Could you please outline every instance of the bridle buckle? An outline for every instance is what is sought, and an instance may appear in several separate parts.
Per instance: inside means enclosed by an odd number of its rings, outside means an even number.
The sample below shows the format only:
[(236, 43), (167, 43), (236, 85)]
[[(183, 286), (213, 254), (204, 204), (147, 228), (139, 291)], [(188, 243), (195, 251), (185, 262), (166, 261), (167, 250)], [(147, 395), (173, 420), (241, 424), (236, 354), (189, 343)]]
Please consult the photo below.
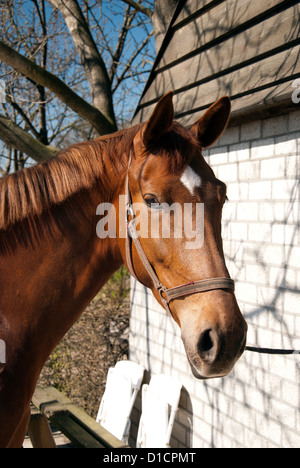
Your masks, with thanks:
[(126, 222), (128, 223), (130, 222), (129, 217), (131, 217), (131, 221), (133, 218), (134, 220), (135, 214), (132, 204), (127, 204), (126, 209)]

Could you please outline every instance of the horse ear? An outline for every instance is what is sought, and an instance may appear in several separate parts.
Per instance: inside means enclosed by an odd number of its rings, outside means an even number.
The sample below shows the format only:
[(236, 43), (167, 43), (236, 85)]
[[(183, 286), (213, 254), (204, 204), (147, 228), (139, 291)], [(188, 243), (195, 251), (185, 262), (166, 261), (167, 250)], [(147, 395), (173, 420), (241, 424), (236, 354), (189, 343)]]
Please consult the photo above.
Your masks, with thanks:
[(160, 99), (155, 108), (150, 118), (147, 122), (143, 130), (143, 144), (147, 147), (154, 143), (157, 139), (167, 132), (171, 127), (173, 122), (174, 116), (174, 110), (172, 100), (173, 96), (173, 92), (169, 92)]
[(197, 137), (203, 147), (208, 147), (212, 145), (222, 134), (225, 130), (227, 126), (229, 120), (231, 109), (231, 105), (229, 97), (225, 97), (227, 96), (221, 98), (210, 107), (206, 112), (190, 129), (193, 134)]

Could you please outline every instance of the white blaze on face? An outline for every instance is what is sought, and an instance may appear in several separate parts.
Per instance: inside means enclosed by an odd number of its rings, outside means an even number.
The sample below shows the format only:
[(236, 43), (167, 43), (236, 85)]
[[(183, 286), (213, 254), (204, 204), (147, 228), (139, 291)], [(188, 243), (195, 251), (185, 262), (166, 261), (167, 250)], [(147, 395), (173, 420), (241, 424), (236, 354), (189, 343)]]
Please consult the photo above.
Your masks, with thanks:
[(194, 196), (195, 188), (199, 188), (201, 185), (201, 179), (199, 175), (189, 166), (187, 166), (182, 175), (180, 179), (184, 186), (188, 189), (192, 196), (193, 194)]

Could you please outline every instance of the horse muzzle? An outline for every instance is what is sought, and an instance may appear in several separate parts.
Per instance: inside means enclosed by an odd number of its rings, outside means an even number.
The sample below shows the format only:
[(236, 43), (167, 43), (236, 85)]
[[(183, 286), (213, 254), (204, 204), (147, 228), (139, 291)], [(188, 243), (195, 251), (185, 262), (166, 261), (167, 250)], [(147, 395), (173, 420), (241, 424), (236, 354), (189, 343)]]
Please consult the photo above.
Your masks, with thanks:
[(212, 324), (204, 323), (200, 330), (191, 324), (193, 327), (181, 325), (182, 339), (185, 347), (186, 353), (193, 375), (199, 379), (204, 379), (224, 377), (230, 373), (238, 360), (242, 355), (245, 349), (246, 344), (247, 328), (246, 323), (241, 315), (241, 319), (226, 331), (222, 330), (219, 326), (212, 326)]

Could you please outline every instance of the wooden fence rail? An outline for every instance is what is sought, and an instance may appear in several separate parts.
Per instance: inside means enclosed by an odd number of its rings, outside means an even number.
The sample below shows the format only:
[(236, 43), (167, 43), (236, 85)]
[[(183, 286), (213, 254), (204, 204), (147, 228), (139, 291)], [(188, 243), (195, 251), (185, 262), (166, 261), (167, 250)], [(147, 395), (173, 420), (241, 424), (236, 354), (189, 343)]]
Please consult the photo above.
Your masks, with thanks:
[(79, 407), (53, 387), (41, 388), (37, 387), (32, 400), (32, 410), (31, 419), (29, 424), (28, 433), (34, 448), (55, 448), (55, 443), (50, 428), (49, 421), (67, 437), (76, 447), (83, 448), (128, 448), (127, 445), (120, 441), (97, 423), (93, 418), (88, 415)]

